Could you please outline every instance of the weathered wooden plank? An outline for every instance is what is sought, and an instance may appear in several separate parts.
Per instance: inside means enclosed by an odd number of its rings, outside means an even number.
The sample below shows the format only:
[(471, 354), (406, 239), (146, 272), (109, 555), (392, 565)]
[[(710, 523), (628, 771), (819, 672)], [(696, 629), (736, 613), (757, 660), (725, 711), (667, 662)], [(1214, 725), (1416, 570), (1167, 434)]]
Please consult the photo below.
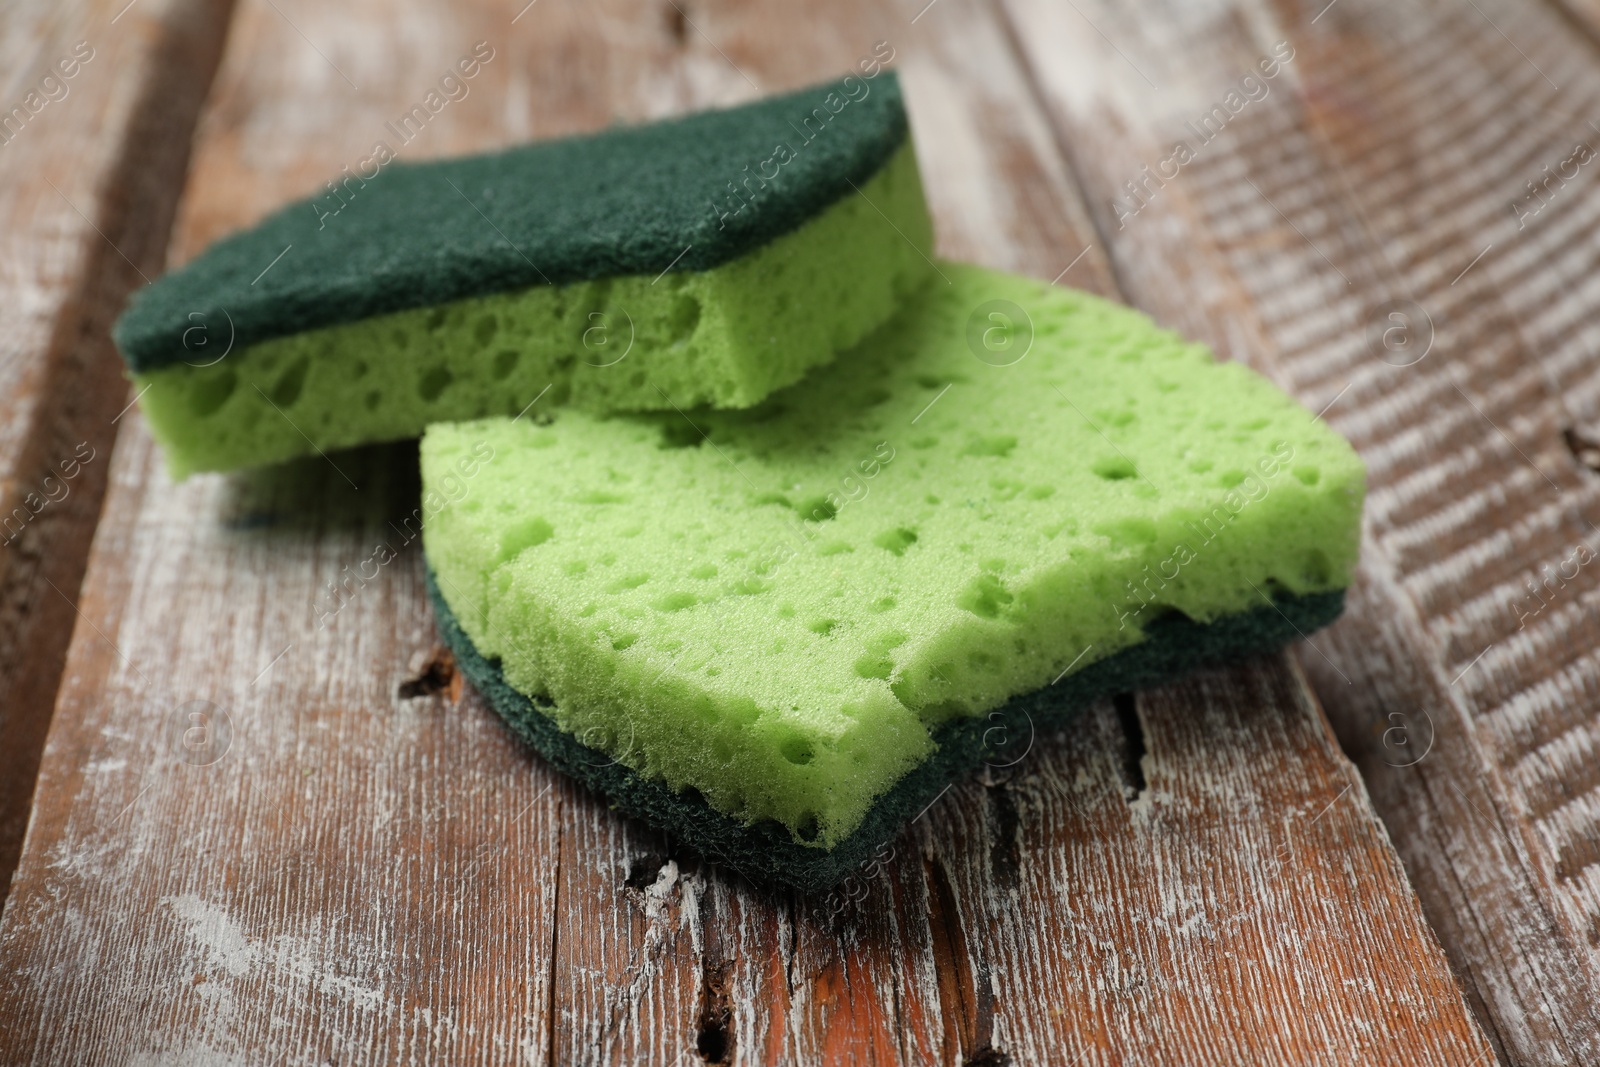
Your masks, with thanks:
[(124, 12), (126, 1), (11, 4), (0, 27), (0, 68), (6, 72), (0, 98), (0, 428), (0, 693), (0, 878), (0, 893), (9, 883), (25, 830), (34, 779), (73, 625), (75, 600), (107, 476), (116, 419), (129, 397), (105, 330), (128, 291), (159, 270), (188, 150), (190, 134), (220, 49), (229, 4), (215, 0), (164, 0)]
[[(499, 1062), (1135, 1062), (1472, 1063), (1489, 1057), (1351, 768), (1288, 659), (1279, 656), (1093, 711), (1068, 737), (1018, 737), (1019, 761), (945, 795), (858, 885), (862, 899), (800, 900), (759, 892), (695, 861), (517, 750), (478, 699), (450, 684), (433, 640), (414, 543), (319, 629), (318, 591), (369, 556), (415, 506), (414, 459), (404, 446), (320, 459), (254, 477), (167, 484), (135, 414), (124, 425), (70, 662), (41, 776), (38, 812), (0, 937), (0, 1011), (21, 1023), (0, 1039), (11, 1058), (87, 1063), (146, 1058), (288, 1063)], [(364, 157), (389, 112), (419, 99), (434, 71), (483, 38), (498, 56), (413, 147), (430, 155), (744, 97), (840, 72), (888, 40), (897, 53), (946, 250), (1113, 292), (1075, 192), (993, 12), (946, 1), (921, 19), (883, 5), (662, 7), (658, 20), (610, 4), (543, 1), (518, 13), (493, 5), (273, 3), (243, 5), (196, 156), (177, 256)]]
[[(1296, 391), (1358, 445), (1371, 471), (1364, 567), (1346, 619), (1302, 658), (1346, 746), (1361, 767), (1432, 919), (1502, 1055), (1515, 1064), (1600, 1060), (1600, 792), (1592, 754), (1600, 734), (1595, 568), (1597, 478), (1581, 447), (1600, 420), (1593, 249), (1600, 210), (1590, 175), (1600, 74), (1593, 46), (1549, 6), (1512, 1), (1396, 7), (1356, 0), (1285, 5), (1231, 3), (1056, 6), (1011, 0), (1005, 6), (1132, 297), (1170, 323), (1207, 338)], [(1284, 43), (1294, 55), (1269, 82), (1256, 65)], [(1181, 139), (1195, 158), (1173, 156)]]

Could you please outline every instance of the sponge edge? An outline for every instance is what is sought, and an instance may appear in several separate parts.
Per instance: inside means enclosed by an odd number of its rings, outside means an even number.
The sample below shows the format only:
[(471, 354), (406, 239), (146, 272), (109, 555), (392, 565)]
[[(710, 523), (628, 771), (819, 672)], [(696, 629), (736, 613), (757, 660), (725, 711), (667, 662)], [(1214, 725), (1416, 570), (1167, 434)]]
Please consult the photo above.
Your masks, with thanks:
[[(605, 420), (559, 411), (547, 425), (495, 420), (430, 428), (421, 451), (427, 491), (470, 476), (464, 490), (424, 528), (428, 560), (463, 630), (518, 691), (549, 699), (557, 725), (674, 789), (697, 789), (712, 807), (747, 823), (776, 819), (802, 842), (832, 847), (853, 833), (873, 801), (933, 752), (933, 732), (1139, 643), (1161, 617), (1176, 612), (1199, 625), (1247, 610), (1268, 596), (1328, 593), (1348, 584), (1357, 546), (1364, 471), (1347, 444), (1257, 375), (1183, 342), (1125, 307), (1014, 276), (946, 263), (949, 285), (929, 285), (899, 317), (837, 363), (748, 413), (641, 416)], [(1031, 331), (1034, 345), (996, 359), (982, 344), (1001, 308)]]
[(1098, 699), (1171, 681), (1198, 668), (1270, 652), (1335, 620), (1343, 610), (1344, 592), (1280, 596), (1270, 603), (1203, 624), (1171, 616), (1151, 625), (1147, 640), (1030, 695), (1019, 697), (983, 717), (953, 720), (935, 730), (935, 751), (874, 800), (854, 830), (827, 849), (798, 842), (787, 828), (771, 820), (750, 824), (718, 811), (694, 791), (675, 791), (662, 782), (632, 770), (612, 755), (559, 728), (549, 702), (531, 699), (507, 683), (497, 661), (486, 659), (462, 630), (429, 569), (426, 582), (441, 636), (461, 671), (520, 740), (539, 751), (555, 767), (605, 796), (615, 808), (664, 830), (690, 848), (763, 885), (794, 887), (809, 893), (824, 892), (869, 863), (876, 854), (948, 787), (984, 767), (1014, 767), (1031, 753), (1037, 738), (1067, 725)]
[(931, 276), (931, 230), (912, 144), (908, 138), (871, 179), (806, 223), (735, 260), (705, 271), (615, 277), (557, 287), (540, 286), (383, 315), (264, 341), (209, 365), (172, 365), (135, 376), (145, 414), (175, 476), (276, 462), (308, 453), (419, 435), (428, 423), (518, 413), (537, 399), (543, 408), (568, 403), (593, 411), (750, 406), (861, 339)]

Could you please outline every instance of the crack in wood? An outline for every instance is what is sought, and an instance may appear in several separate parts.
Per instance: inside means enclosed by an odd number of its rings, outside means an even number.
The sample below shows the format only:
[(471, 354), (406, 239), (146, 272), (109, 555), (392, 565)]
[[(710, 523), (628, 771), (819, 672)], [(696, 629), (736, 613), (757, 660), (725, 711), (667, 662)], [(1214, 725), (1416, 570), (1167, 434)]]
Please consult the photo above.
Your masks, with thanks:
[(624, 883), (624, 888), (642, 894), (657, 881), (661, 870), (667, 862), (667, 857), (657, 852), (649, 852), (631, 861)]
[(1142, 762), (1147, 752), (1144, 732), (1138, 713), (1136, 697), (1129, 692), (1113, 696), (1113, 704), (1123, 737), (1123, 743), (1120, 748), (1121, 757), (1119, 770), (1123, 782), (1125, 799), (1131, 804), (1137, 802), (1146, 791), (1147, 785)]
[(686, 44), (689, 28), (687, 14), (679, 4), (673, 0), (668, 0), (667, 8), (663, 12), (664, 19), (670, 37), (674, 44), (681, 48)]
[(797, 952), (798, 931), (797, 926), (797, 899), (795, 891), (789, 890), (784, 894), (783, 907), (784, 922), (780, 930), (780, 949), (784, 958), (784, 969), (786, 1000), (792, 1001), (795, 992), (794, 969)]
[(696, 1027), (696, 1051), (703, 1062), (714, 1065), (725, 1065), (734, 1062), (735, 1039), (731, 993), (733, 982), (731, 963), (724, 961), (713, 964), (708, 960), (703, 963), (701, 997)]
[(1574, 459), (1582, 466), (1590, 471), (1600, 473), (1600, 440), (1586, 431), (1569, 425), (1562, 432), (1563, 441)]
[(1017, 886), (1021, 863), (1020, 848), (1020, 814), (1006, 782), (1002, 781), (990, 786), (987, 793), (993, 818), (990, 848), (990, 863), (991, 877), (998, 886), (1009, 888)]
[(960, 1051), (963, 1063), (980, 1067), (1007, 1062), (1003, 1054), (992, 1047), (995, 1006), (989, 967), (978, 946), (969, 945), (963, 928), (954, 889), (944, 865), (938, 859), (929, 859), (925, 865), (928, 893), (929, 922), (936, 977), (944, 1018), (946, 1045), (954, 1044)]
[(559, 966), (559, 942), (562, 869), (562, 851), (566, 841), (563, 822), (565, 805), (562, 795), (558, 791), (556, 816), (554, 824), (556, 828), (556, 841), (553, 853), (557, 866), (552, 882), (552, 914), (557, 918), (551, 925), (550, 960), (546, 977), (548, 993), (545, 1008), (546, 1016), (545, 1023), (547, 1036), (546, 1063), (553, 1064), (558, 1062), (556, 1055), (558, 1017), (557, 1012), (557, 978)]
[(698, 913), (702, 936), (700, 988), (700, 1000), (695, 1031), (695, 1049), (702, 1061), (714, 1065), (732, 1064), (735, 1059), (735, 1042), (733, 1002), (736, 981), (732, 961), (727, 959), (722, 944), (722, 930), (715, 913), (713, 892), (703, 892), (698, 899)]
[(398, 698), (406, 700), (431, 696), (444, 692), (449, 693), (453, 701), (459, 693), (460, 684), (453, 654), (445, 646), (440, 645), (435, 647), (425, 662), (414, 672), (412, 677), (401, 683), (398, 689)]

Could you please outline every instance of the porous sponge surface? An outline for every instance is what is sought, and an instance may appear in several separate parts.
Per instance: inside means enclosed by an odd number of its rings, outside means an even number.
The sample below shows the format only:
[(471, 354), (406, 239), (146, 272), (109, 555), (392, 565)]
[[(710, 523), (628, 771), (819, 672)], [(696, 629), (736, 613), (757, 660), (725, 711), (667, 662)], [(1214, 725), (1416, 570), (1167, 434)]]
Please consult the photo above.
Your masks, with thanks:
[(870, 78), (847, 78), (738, 107), (585, 136), (545, 141), (484, 155), (420, 163), (391, 162), (371, 175), (341, 179), (338, 190), (284, 207), (253, 228), (220, 240), (191, 262), (136, 293), (113, 333), (132, 371), (196, 360), (191, 329), (202, 322), (214, 333), (230, 321), (238, 348), (299, 331), (491, 293), (623, 275), (710, 270), (792, 231), (871, 178), (905, 141), (908, 129), (899, 83), (892, 71)]
[(1261, 377), (1158, 328), (1142, 315), (1091, 296), (979, 268), (949, 264), (895, 319), (837, 362), (752, 410), (601, 418), (564, 410), (549, 421), (495, 419), (429, 428), (422, 447), (428, 561), (462, 630), (516, 690), (549, 701), (559, 727), (628, 766), (748, 823), (773, 818), (803, 842), (827, 848), (849, 836), (875, 799), (931, 754), (939, 725), (983, 712), (1141, 641), (1146, 629), (1174, 611), (1200, 624), (1287, 596), (1342, 589), (1355, 565), (1364, 471), (1350, 446)]
[[(930, 277), (931, 229), (912, 145), (907, 139), (875, 175), (806, 223), (737, 259), (709, 270), (607, 278), (557, 287), (544, 285), (378, 316), (268, 340), (209, 364), (167, 366), (136, 377), (144, 412), (175, 476), (268, 463), (312, 452), (419, 435), (428, 423), (520, 412), (536, 398), (543, 408), (569, 402), (593, 411), (750, 406), (862, 338)], [(220, 327), (208, 345), (227, 340)]]

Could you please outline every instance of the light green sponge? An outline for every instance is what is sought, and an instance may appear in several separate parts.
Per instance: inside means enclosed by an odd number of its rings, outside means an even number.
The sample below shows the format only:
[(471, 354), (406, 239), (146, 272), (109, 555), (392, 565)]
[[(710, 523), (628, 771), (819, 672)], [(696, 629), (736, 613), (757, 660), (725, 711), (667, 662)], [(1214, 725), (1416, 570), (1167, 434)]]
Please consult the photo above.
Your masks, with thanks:
[(885, 327), (834, 364), (752, 410), (601, 418), (578, 412), (431, 426), (422, 444), (427, 559), (456, 624), (513, 688), (548, 705), (559, 728), (624, 765), (748, 824), (775, 819), (799, 841), (825, 850), (847, 838), (876, 799), (933, 753), (939, 725), (982, 713), (1140, 643), (1148, 627), (1176, 613), (1203, 624), (1293, 597), (1345, 588), (1356, 559), (1364, 469), (1345, 442), (1258, 375), (1160, 329), (1139, 313), (1082, 293), (977, 268), (945, 263), (942, 274)]
[(748, 407), (860, 340), (932, 274), (930, 226), (897, 79), (889, 70), (722, 110), (470, 157), (415, 164), (396, 162), (309, 201), (289, 205), (137, 293), (113, 331), (174, 475), (269, 463), (312, 452), (419, 435), (428, 423), (570, 404), (594, 411), (670, 410), (675, 406)]

